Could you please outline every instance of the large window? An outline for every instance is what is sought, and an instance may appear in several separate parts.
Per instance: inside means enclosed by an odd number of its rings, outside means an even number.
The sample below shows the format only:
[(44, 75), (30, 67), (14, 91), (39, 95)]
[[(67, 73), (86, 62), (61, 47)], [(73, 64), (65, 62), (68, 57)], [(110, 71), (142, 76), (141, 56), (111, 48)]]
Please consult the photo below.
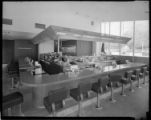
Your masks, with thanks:
[[(119, 22), (105, 22), (101, 23), (101, 33), (109, 34), (114, 35), (127, 37), (131, 38), (126, 44), (112, 43), (107, 43), (109, 42), (104, 43), (105, 47), (105, 50), (106, 54), (111, 55), (116, 55), (135, 56), (143, 56), (141, 57), (149, 56), (149, 21), (147, 20), (143, 20), (141, 21), (121, 21), (121, 23)], [(99, 48), (101, 48), (101, 44), (100, 43)], [(135, 27), (135, 31), (134, 29)], [(133, 39), (134, 37), (134, 41)]]
[[(110, 25), (110, 33), (111, 35), (115, 35), (120, 36), (120, 22), (111, 22)], [(119, 55), (119, 50), (120, 52), (119, 45), (121, 44), (117, 43), (110, 43), (110, 47), (111, 55)]]
[(129, 37), (132, 39), (126, 43), (128, 44), (121, 44), (121, 47), (120, 45), (121, 50), (120, 54), (123, 55), (129, 56), (133, 56), (133, 23), (135, 22), (131, 21), (124, 21), (126, 22), (121, 22), (121, 36)]
[[(101, 25), (101, 33), (108, 34), (109, 34), (110, 30), (109, 32), (110, 28), (110, 23), (108, 22), (103, 22)], [(110, 51), (110, 43), (109, 42), (105, 42), (104, 44), (105, 48), (104, 46), (106, 54), (110, 55), (111, 54)]]
[[(105, 34), (109, 34), (109, 23), (107, 22), (102, 22), (101, 25), (101, 33)], [(96, 55), (100, 55), (101, 52), (102, 42), (96, 42)], [(105, 47), (106, 50), (104, 51), (107, 52), (108, 55), (109, 50), (109, 46)], [(105, 46), (109, 44), (108, 43), (104, 43)]]
[(143, 20), (145, 21), (135, 21), (135, 43), (134, 47), (135, 47), (134, 55), (137, 56), (149, 56), (149, 21), (147, 20)]

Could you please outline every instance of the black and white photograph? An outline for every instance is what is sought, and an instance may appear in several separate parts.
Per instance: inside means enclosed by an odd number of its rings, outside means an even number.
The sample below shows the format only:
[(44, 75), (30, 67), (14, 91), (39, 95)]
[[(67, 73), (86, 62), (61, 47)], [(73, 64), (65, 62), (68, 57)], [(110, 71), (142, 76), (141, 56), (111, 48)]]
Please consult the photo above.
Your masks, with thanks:
[(2, 1), (2, 75), (1, 80), (2, 87), (1, 118), (14, 117), (45, 117), (51, 119), (58, 117), (70, 117), (74, 118), (85, 117), (122, 117), (133, 118), (139, 120), (147, 120), (149, 115), (149, 60), (150, 56), (149, 33), (149, 1), (132, 1)]

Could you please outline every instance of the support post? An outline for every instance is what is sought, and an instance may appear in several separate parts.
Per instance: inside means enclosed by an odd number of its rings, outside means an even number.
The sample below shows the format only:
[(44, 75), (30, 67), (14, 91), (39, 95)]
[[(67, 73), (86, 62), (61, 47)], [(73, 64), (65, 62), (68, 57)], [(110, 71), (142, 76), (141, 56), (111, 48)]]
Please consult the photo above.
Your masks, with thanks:
[(133, 21), (133, 61), (134, 63), (134, 58), (135, 46), (135, 21)]
[[(121, 57), (121, 44), (119, 42), (119, 54)], [(121, 36), (121, 20), (120, 22), (120, 38)]]
[(60, 39), (58, 37), (58, 48), (57, 52), (59, 53), (60, 45)]

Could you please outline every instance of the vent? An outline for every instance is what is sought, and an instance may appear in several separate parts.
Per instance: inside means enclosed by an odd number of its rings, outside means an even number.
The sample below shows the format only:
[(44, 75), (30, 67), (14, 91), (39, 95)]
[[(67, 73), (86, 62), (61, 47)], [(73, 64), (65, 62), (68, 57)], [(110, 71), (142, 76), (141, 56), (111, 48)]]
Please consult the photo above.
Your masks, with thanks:
[(12, 25), (12, 19), (3, 18), (3, 24), (10, 25)]
[(94, 25), (94, 21), (91, 21), (91, 25), (93, 26)]
[(35, 28), (44, 29), (45, 29), (45, 24), (43, 24), (35, 23)]

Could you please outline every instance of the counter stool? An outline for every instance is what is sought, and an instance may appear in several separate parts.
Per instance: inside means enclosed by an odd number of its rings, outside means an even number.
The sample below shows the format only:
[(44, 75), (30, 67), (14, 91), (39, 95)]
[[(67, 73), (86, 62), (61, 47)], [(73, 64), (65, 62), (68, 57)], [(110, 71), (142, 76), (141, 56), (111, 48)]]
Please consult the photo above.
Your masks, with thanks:
[(91, 90), (97, 93), (97, 104), (96, 108), (98, 109), (102, 109), (103, 108), (100, 103), (99, 98), (99, 97), (102, 92), (104, 87), (107, 89), (107, 85), (109, 84), (109, 76), (107, 75), (105, 76), (101, 76), (98, 80), (98, 82), (92, 84), (92, 86)]
[(146, 76), (147, 75), (149, 75), (149, 66), (147, 66)]
[(14, 65), (9, 65), (8, 68), (8, 73), (9, 77), (11, 80), (11, 89), (14, 89), (16, 87), (14, 85), (15, 81), (13, 81), (17, 78), (19, 78), (19, 70), (17, 66), (13, 64)]
[(145, 75), (147, 75), (148, 76), (148, 80), (149, 80), (149, 66), (147, 66), (147, 70)]
[(111, 98), (110, 99), (112, 103), (116, 102), (115, 98), (114, 100), (113, 92), (114, 94), (113, 89), (113, 83), (117, 83), (117, 82), (121, 81), (122, 77), (121, 75), (117, 74), (110, 74), (109, 77), (109, 82), (110, 80), (109, 85), (111, 89)]
[(138, 86), (138, 88), (142, 88), (140, 85), (140, 77), (141, 69), (139, 68), (134, 70), (134, 75), (136, 75), (136, 79), (138, 82), (137, 88)]
[(89, 82), (82, 82), (80, 83), (79, 83), (78, 87), (70, 90), (70, 96), (74, 98), (78, 103), (78, 112), (77, 116), (80, 116), (81, 110), (81, 102), (83, 99), (85, 94), (88, 99), (90, 96), (89, 92), (91, 89), (91, 83)]
[(145, 77), (147, 70), (147, 66), (143, 67), (142, 68), (142, 74), (140, 74), (140, 77), (143, 77), (143, 84), (146, 85), (145, 78)]
[(130, 84), (130, 90), (133, 91), (132, 84), (132, 80), (131, 79), (133, 71), (130, 70), (125, 72), (125, 76), (123, 77), (122, 78), (120, 82), (122, 83), (122, 90), (121, 94), (122, 96), (126, 96), (126, 94), (124, 92), (124, 85), (128, 84), (129, 82)]
[(61, 88), (51, 91), (48, 92), (48, 96), (44, 97), (44, 99), (43, 103), (45, 107), (50, 114), (51, 112), (53, 116), (56, 116), (56, 111), (60, 109), (65, 107), (65, 101), (64, 101), (67, 97), (68, 93), (68, 89), (64, 88)]
[(19, 112), (22, 116), (23, 114), (21, 110), (21, 105), (23, 102), (23, 95), (19, 92), (15, 92), (10, 94), (9, 94), (5, 96), (3, 96), (3, 100), (2, 107), (3, 111), (7, 109), (7, 114), (8, 112), (8, 110), (11, 109), (11, 115), (12, 113), (12, 107), (17, 106), (15, 105), (19, 105)]

